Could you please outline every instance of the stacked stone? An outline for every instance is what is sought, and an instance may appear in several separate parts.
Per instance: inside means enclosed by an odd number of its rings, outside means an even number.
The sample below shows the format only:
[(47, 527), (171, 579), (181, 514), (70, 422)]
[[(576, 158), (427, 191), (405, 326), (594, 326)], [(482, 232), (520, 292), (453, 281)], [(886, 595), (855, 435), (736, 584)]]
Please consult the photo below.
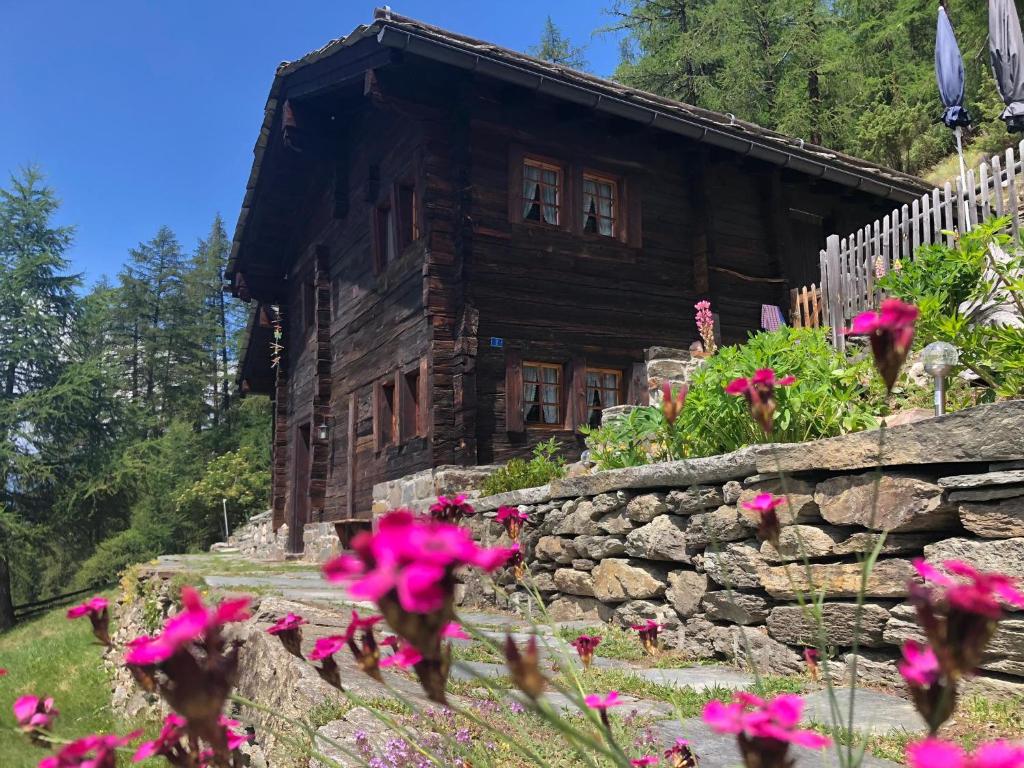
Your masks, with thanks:
[[(999, 571), (1024, 579), (1024, 401), (987, 406), (887, 430), (881, 461), (878, 454), (879, 432), (863, 433), (798, 445), (761, 446), (722, 456), (598, 473), (552, 482), (552, 486), (477, 500), (476, 507), (487, 516), (500, 505), (516, 505), (532, 514), (533, 525), (524, 530), (522, 542), (532, 577), (555, 619), (611, 621), (625, 626), (651, 617), (665, 624), (667, 644), (696, 657), (742, 659), (748, 646), (764, 672), (789, 673), (802, 669), (801, 650), (817, 644), (816, 631), (797, 602), (797, 591), (823, 590), (826, 640), (841, 675), (850, 660), (863, 559), (887, 533), (868, 583), (861, 622), (859, 672), (870, 682), (895, 681), (899, 644), (917, 633), (913, 610), (906, 602), (909, 582), (916, 577), (911, 559), (922, 556), (933, 562), (960, 558), (985, 571)], [(1024, 690), (1024, 614), (1014, 614), (1001, 625), (974, 684), (987, 691)], [(777, 547), (756, 540), (757, 515), (742, 506), (761, 492), (787, 496), (788, 502), (777, 510), (784, 526)], [(499, 601), (522, 600), (522, 590), (507, 576)], [(500, 541), (499, 527), (478, 524), (481, 536)], [(883, 467), (877, 488), (874, 464)], [(785, 480), (773, 471), (783, 466)]]
[(489, 475), (499, 467), (488, 465), (465, 467), (445, 465), (377, 484), (373, 488), (373, 499), (372, 512), (374, 519), (388, 511), (401, 508), (424, 512), (434, 503), (439, 495), (453, 496), (459, 493), (465, 493), (471, 497), (479, 496), (477, 489)]

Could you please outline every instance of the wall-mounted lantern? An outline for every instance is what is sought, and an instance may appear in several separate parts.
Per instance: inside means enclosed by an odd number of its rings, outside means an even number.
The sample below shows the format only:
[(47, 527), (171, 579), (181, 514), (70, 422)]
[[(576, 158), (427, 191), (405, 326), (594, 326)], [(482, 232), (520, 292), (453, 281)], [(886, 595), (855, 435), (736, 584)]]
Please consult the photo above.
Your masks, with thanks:
[(319, 441), (324, 442), (328, 441), (330, 429), (327, 421), (326, 417), (320, 424), (317, 429), (317, 437)]
[(925, 372), (932, 376), (934, 380), (935, 391), (934, 395), (935, 415), (943, 415), (945, 411), (946, 379), (959, 362), (959, 354), (957, 348), (947, 342), (937, 341), (926, 346), (922, 352), (921, 358)]

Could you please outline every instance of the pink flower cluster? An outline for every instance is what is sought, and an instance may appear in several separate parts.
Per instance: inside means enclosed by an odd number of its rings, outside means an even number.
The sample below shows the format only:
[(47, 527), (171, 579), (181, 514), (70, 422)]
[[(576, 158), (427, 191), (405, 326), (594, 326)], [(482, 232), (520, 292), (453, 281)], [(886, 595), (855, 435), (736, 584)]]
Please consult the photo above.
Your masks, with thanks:
[(248, 597), (224, 601), (212, 609), (206, 606), (198, 592), (189, 585), (181, 589), (182, 610), (165, 622), (162, 632), (157, 637), (140, 637), (132, 641), (125, 659), (128, 664), (146, 666), (162, 663), (178, 652), (228, 623), (246, 620), (250, 617)]
[(504, 527), (510, 538), (514, 540), (518, 539), (522, 526), (529, 522), (529, 517), (528, 513), (520, 511), (517, 507), (507, 506), (502, 506), (497, 510), (496, 521)]
[(440, 610), (451, 594), (451, 575), (456, 568), (470, 564), (490, 573), (505, 564), (514, 552), (508, 548), (479, 548), (468, 530), (452, 524), (416, 517), (410, 511), (398, 510), (381, 517), (376, 533), (364, 533), (353, 538), (352, 547), (358, 557), (343, 555), (324, 566), (324, 574), (331, 582), (359, 576), (349, 587), (349, 594), (356, 598), (377, 601), (394, 591), (400, 604), (406, 612), (425, 614)]
[(104, 597), (96, 596), (81, 604), (69, 608), (66, 614), (68, 619), (76, 619), (85, 616), (99, 616), (108, 609), (109, 601)]
[(54, 705), (54, 699), (50, 697), (43, 699), (30, 695), (19, 697), (13, 704), (13, 713), (18, 726), (22, 730), (28, 732), (39, 730), (50, 730), (59, 712)]
[(804, 702), (799, 696), (791, 694), (780, 695), (769, 701), (746, 692), (737, 692), (730, 704), (715, 700), (708, 703), (703, 710), (703, 719), (715, 732), (737, 734), (742, 752), (746, 758), (747, 751), (759, 748), (751, 742), (762, 741), (774, 742), (778, 745), (793, 744), (812, 749), (821, 749), (831, 744), (830, 739), (813, 731), (798, 729)]
[(714, 328), (714, 320), (710, 302), (706, 299), (698, 302), (694, 305), (696, 310), (695, 319), (697, 327), (703, 343), (705, 352), (711, 354), (715, 351)]
[(781, 530), (781, 524), (776, 509), (785, 502), (785, 497), (777, 497), (770, 493), (764, 493), (758, 495), (751, 501), (741, 503), (744, 509), (758, 513), (758, 526), (757, 535), (760, 540), (770, 542), (776, 546)]
[(429, 509), (430, 516), (439, 521), (457, 523), (463, 519), (475, 515), (475, 510), (467, 501), (466, 494), (460, 494), (453, 497), (438, 496), (437, 500)]
[[(188, 755), (182, 741), (186, 736), (187, 721), (175, 712), (166, 717), (160, 733), (155, 740), (140, 744), (133, 757), (133, 762), (137, 763), (155, 757), (166, 756), (172, 765), (191, 765), (191, 762), (186, 762)], [(228, 751), (235, 751), (248, 741), (248, 736), (243, 730), (240, 722), (222, 715), (217, 723), (223, 728)], [(198, 757), (200, 768), (211, 765), (215, 755), (212, 750), (204, 750)]]
[(897, 299), (887, 299), (882, 302), (879, 312), (870, 311), (859, 314), (853, 320), (852, 327), (846, 330), (848, 336), (868, 336), (876, 366), (889, 391), (893, 388), (900, 369), (910, 350), (913, 339), (918, 311), (917, 307), (903, 302)]
[(66, 745), (57, 754), (41, 759), (37, 768), (116, 768), (117, 760), (117, 750), (140, 738), (141, 731), (137, 731), (122, 737), (111, 735), (90, 735)]
[(775, 388), (790, 386), (796, 382), (795, 376), (787, 376), (778, 379), (773, 369), (758, 369), (751, 378), (736, 378), (725, 387), (727, 394), (743, 396), (747, 401), (752, 416), (762, 428), (766, 434), (772, 434), (774, 414), (776, 407)]

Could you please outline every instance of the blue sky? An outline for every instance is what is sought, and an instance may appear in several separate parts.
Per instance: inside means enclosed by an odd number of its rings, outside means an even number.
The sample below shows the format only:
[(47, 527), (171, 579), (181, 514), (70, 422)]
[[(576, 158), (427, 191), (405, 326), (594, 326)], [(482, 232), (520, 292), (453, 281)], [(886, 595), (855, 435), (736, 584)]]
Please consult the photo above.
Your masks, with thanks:
[[(27, 163), (38, 163), (63, 202), (59, 221), (78, 227), (71, 261), (90, 281), (118, 270), (129, 248), (152, 237), (159, 225), (169, 225), (190, 250), (219, 210), (232, 232), (237, 216), (268, 89), (277, 63), (294, 59), (372, 19), (374, 1), (332, 0), (203, 0), (105, 0), (89, 3), (78, 0), (0, 0), (0, 99), (0, 169), (5, 187), (10, 172)], [(536, 0), (498, 3), (470, 0), (401, 0), (392, 10), (522, 51), (537, 42), (547, 13), (575, 44), (585, 44), (591, 71), (608, 76), (617, 63), (618, 43), (611, 35), (591, 36), (611, 20), (603, 11), (612, 0), (564, 0), (558, 4)]]

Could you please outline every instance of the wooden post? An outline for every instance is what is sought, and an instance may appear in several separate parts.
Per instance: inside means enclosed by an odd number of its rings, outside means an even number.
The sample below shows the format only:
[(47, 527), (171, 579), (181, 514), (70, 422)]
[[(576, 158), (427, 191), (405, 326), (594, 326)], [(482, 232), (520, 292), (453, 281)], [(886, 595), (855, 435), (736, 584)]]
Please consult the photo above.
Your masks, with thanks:
[(843, 333), (844, 322), (842, 308), (844, 299), (841, 288), (842, 279), (839, 268), (840, 256), (840, 237), (834, 234), (828, 236), (824, 253), (824, 262), (827, 266), (829, 283), (823, 286), (824, 290), (823, 298), (825, 307), (825, 315), (832, 331), (833, 344), (839, 352), (845, 351), (845, 337)]
[(355, 519), (355, 508), (356, 449), (357, 405), (356, 393), (353, 391), (348, 398), (348, 405), (346, 439), (347, 443), (346, 448), (347, 453), (346, 472), (346, 493), (347, 515), (348, 519)]

